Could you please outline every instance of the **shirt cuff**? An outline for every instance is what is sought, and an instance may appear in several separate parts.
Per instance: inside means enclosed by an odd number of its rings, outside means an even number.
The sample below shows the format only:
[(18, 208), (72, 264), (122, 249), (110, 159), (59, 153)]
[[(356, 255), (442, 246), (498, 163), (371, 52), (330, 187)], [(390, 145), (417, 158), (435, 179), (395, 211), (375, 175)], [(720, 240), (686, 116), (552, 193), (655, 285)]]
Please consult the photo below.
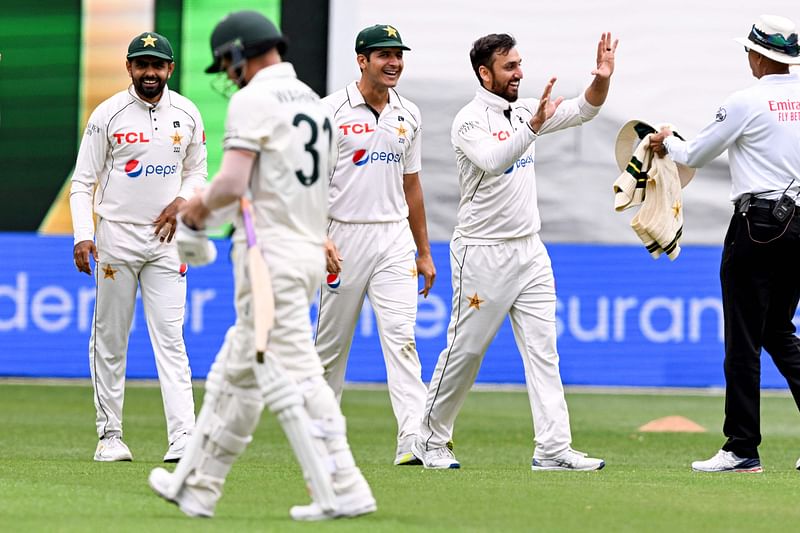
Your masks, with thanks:
[(89, 230), (90, 231), (84, 230), (79, 230), (74, 233), (74, 246), (80, 242), (87, 241), (93, 241), (94, 237), (93, 231)]

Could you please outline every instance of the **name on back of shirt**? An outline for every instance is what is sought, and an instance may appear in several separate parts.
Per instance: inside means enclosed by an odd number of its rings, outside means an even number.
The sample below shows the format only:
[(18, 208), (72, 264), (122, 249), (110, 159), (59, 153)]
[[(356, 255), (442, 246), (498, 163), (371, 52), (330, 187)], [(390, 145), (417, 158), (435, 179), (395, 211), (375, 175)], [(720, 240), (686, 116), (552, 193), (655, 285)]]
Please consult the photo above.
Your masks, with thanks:
[(315, 94), (303, 89), (285, 89), (281, 90), (276, 90), (272, 92), (273, 96), (282, 103), (295, 102), (315, 102), (319, 100), (319, 97)]

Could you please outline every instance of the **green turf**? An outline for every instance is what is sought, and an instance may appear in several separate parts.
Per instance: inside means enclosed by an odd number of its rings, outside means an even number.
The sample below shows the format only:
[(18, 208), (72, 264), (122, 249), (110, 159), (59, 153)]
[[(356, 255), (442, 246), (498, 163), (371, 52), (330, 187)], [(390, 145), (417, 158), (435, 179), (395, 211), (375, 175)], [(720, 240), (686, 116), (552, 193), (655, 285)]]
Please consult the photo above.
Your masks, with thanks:
[[(762, 400), (764, 442), (760, 451), (766, 472), (760, 475), (691, 473), (690, 460), (707, 458), (719, 448), (723, 398), (710, 396), (568, 394), (575, 447), (606, 459), (607, 467), (598, 473), (530, 472), (531, 426), (527, 396), (520, 392), (472, 392), (458, 420), (455, 451), (463, 466), (460, 471), (427, 471), (419, 467), (393, 467), (394, 425), (386, 390), (347, 390), (343, 402), (354, 452), (377, 497), (380, 511), (368, 517), (321, 524), (297, 524), (288, 519), (287, 508), (307, 499), (299, 471), (272, 415), (265, 414), (254, 441), (230, 474), (215, 518), (208, 520), (189, 519), (151, 493), (146, 483), (147, 472), (159, 463), (167, 445), (158, 388), (128, 386), (125, 409), (125, 439), (134, 453), (134, 463), (98, 464), (91, 460), (95, 444), (91, 388), (86, 386), (18, 385), (0, 383), (0, 531), (279, 531), (568, 531), (585, 532), (792, 531), (800, 521), (800, 507), (797, 502), (800, 473), (793, 469), (800, 450), (800, 419), (790, 397), (767, 397)], [(669, 415), (683, 415), (710, 429), (706, 434), (642, 434), (636, 429), (648, 420)]]

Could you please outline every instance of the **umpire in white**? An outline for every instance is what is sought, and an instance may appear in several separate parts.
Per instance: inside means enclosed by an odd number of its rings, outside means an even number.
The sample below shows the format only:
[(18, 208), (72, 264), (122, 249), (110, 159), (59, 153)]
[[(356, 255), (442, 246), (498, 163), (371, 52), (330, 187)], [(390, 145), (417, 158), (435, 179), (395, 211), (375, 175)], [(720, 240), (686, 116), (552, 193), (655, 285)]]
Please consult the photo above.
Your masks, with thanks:
[(796, 403), (800, 406), (800, 346), (793, 320), (800, 296), (800, 212), (796, 204), (800, 190), (800, 75), (790, 72), (789, 65), (800, 64), (800, 50), (795, 24), (786, 18), (766, 15), (760, 17), (751, 28), (749, 36), (735, 40), (744, 45), (751, 72), (759, 80), (754, 86), (734, 93), (718, 109), (714, 120), (691, 141), (683, 141), (665, 130), (651, 138), (651, 147), (663, 155), (665, 149), (674, 161), (699, 168), (728, 150), (732, 183), (730, 198), (735, 207), (724, 243), (720, 274), (724, 317), (726, 398), (723, 431), (727, 439), (721, 450), (709, 460), (692, 462), (692, 470), (704, 472), (762, 472), (758, 450), (760, 442), (760, 360), (762, 348), (768, 352), (788, 383)]
[[(133, 456), (122, 438), (122, 418), (127, 350), (138, 287), (141, 294), (159, 377), (167, 425), (169, 448), (163, 460), (173, 462), (180, 460), (188, 436), (195, 423), (189, 363), (183, 339), (186, 287), (186, 265), (181, 265), (173, 239), (177, 210), (205, 182), (207, 171), (203, 122), (193, 102), (166, 87), (175, 66), (171, 45), (164, 36), (147, 31), (134, 38), (128, 47), (127, 68), (133, 84), (100, 104), (91, 115), (82, 140), (72, 180), (70, 202), (74, 235), (74, 262), (79, 271), (91, 275), (90, 255), (95, 262), (96, 298), (89, 352), (99, 441), (94, 457), (96, 461), (131, 461)], [(92, 205), (98, 220), (95, 234)]]

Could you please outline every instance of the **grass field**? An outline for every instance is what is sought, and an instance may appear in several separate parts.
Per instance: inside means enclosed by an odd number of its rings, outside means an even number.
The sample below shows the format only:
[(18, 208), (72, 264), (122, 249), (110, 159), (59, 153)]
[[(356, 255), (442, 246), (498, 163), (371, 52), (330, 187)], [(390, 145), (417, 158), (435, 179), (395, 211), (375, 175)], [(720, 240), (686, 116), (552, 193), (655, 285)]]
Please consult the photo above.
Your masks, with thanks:
[[(463, 468), (459, 471), (427, 471), (419, 467), (393, 467), (394, 422), (385, 390), (347, 390), (343, 399), (353, 450), (376, 495), (380, 511), (368, 517), (317, 524), (293, 523), (287, 516), (289, 506), (308, 500), (298, 469), (273, 416), (265, 414), (253, 442), (229, 476), (215, 519), (190, 519), (152, 494), (145, 480), (150, 469), (159, 464), (167, 443), (158, 388), (128, 385), (125, 409), (125, 439), (134, 453), (134, 462), (102, 464), (91, 461), (95, 445), (91, 388), (87, 385), (0, 384), (0, 531), (285, 531), (572, 531), (589, 532), (792, 531), (800, 521), (797, 500), (800, 472), (793, 469), (800, 450), (800, 416), (789, 396), (771, 395), (762, 400), (764, 442), (761, 447), (764, 474), (693, 474), (690, 460), (708, 458), (723, 444), (719, 429), (724, 401), (718, 396), (569, 393), (575, 447), (606, 459), (607, 467), (599, 472), (530, 472), (531, 426), (527, 397), (523, 392), (472, 392), (457, 423), (454, 448)], [(684, 415), (709, 429), (705, 434), (655, 434), (636, 431), (644, 422), (667, 415)], [(203, 390), (195, 391), (199, 406)]]

